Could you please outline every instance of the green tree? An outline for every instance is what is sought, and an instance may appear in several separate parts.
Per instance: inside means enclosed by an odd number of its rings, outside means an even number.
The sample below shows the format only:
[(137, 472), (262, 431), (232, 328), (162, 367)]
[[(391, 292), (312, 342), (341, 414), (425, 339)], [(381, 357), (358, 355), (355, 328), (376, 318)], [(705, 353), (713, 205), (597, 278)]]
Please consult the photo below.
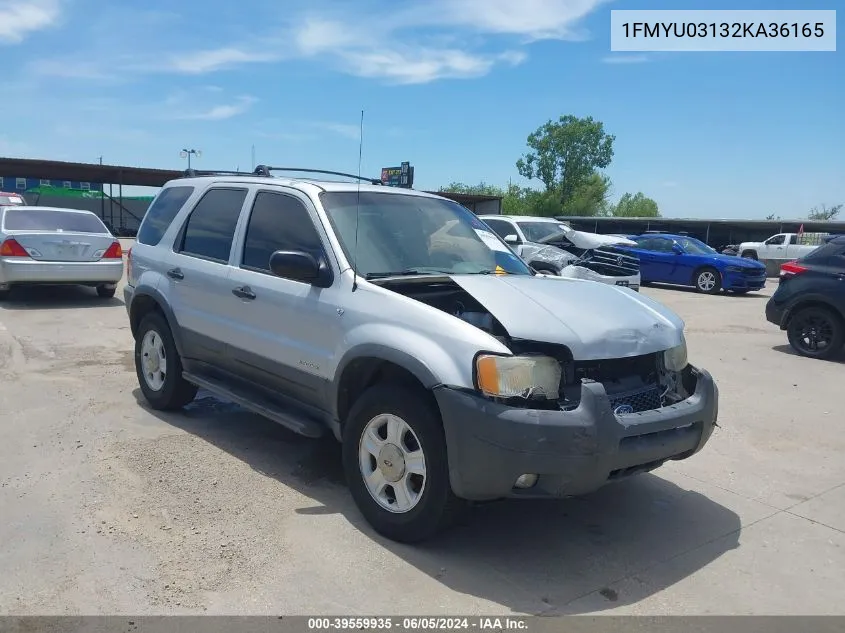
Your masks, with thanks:
[(595, 171), (591, 176), (576, 188), (572, 196), (565, 204), (561, 205), (560, 211), (554, 215), (579, 216), (607, 216), (610, 211), (608, 199), (611, 188), (611, 180), (605, 175)]
[(596, 170), (606, 168), (612, 160), (614, 136), (605, 133), (603, 123), (590, 117), (580, 118), (573, 115), (560, 116), (557, 122), (550, 120), (528, 136), (527, 143), (530, 151), (517, 161), (516, 166), (521, 176), (530, 179), (536, 178), (543, 182), (547, 192), (554, 192), (563, 207), (571, 201), (579, 187), (592, 177)]
[(459, 182), (453, 182), (446, 186), (439, 189), (440, 192), (447, 192), (480, 195), (485, 195), (504, 196), (505, 192), (502, 188), (488, 184), (482, 181), (476, 185), (469, 185)]
[(839, 204), (828, 207), (823, 203), (820, 207), (815, 207), (811, 209), (808, 215), (808, 219), (820, 221), (830, 221), (835, 219), (843, 208), (843, 204)]
[(652, 199), (645, 196), (641, 191), (635, 194), (626, 193), (621, 197), (617, 204), (613, 206), (611, 214), (616, 217), (660, 217), (659, 209), (657, 203)]

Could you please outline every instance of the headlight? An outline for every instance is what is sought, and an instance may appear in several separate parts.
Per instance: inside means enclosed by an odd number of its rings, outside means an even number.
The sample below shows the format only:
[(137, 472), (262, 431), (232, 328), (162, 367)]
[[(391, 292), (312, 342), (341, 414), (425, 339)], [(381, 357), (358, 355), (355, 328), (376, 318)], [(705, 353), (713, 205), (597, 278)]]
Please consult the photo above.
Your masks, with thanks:
[(509, 356), (479, 355), (476, 360), (476, 381), (478, 390), (487, 396), (503, 398), (521, 397), (526, 399), (536, 395), (548, 399), (557, 399), (561, 377), (561, 370), (559, 362), (553, 358), (544, 356)]
[(664, 366), (671, 371), (681, 371), (687, 366), (688, 362), (686, 341), (684, 341), (681, 345), (671, 348), (663, 352)]
[(729, 272), (739, 273), (743, 273), (745, 269), (745, 267), (735, 266), (729, 266), (725, 269)]

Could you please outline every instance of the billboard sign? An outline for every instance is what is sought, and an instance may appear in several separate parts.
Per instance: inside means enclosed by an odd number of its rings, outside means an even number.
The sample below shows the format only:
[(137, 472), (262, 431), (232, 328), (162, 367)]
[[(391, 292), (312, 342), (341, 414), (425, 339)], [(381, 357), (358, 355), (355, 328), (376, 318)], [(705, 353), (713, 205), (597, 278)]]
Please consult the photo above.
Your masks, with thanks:
[(386, 167), (381, 169), (381, 180), (384, 185), (405, 188), (412, 188), (414, 176), (414, 168), (407, 162), (402, 162), (399, 167)]

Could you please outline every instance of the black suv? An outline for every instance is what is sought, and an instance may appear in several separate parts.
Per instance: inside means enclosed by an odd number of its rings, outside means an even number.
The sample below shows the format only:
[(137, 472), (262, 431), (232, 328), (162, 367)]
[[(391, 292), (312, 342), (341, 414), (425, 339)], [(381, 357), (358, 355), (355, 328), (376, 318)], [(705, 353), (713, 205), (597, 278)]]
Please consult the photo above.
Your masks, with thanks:
[(840, 351), (845, 343), (845, 235), (839, 235), (831, 238), (823, 245), (801, 259), (781, 265), (780, 282), (778, 288), (766, 305), (766, 319), (786, 331), (790, 345), (800, 354), (804, 356), (823, 359), (828, 358)]

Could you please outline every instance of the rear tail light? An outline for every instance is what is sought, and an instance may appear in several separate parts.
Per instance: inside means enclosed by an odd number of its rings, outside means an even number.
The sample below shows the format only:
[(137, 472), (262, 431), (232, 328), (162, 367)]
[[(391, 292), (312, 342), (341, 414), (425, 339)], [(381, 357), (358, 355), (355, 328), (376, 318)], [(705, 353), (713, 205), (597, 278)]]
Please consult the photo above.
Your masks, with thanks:
[(803, 273), (809, 269), (795, 261), (791, 261), (781, 265), (780, 270), (780, 274), (781, 278), (790, 278)]
[(9, 257), (29, 257), (29, 253), (13, 238), (7, 238), (0, 246), (0, 256)]
[(104, 259), (122, 259), (123, 255), (121, 246), (119, 241), (114, 241), (110, 247), (106, 250), (103, 256)]

